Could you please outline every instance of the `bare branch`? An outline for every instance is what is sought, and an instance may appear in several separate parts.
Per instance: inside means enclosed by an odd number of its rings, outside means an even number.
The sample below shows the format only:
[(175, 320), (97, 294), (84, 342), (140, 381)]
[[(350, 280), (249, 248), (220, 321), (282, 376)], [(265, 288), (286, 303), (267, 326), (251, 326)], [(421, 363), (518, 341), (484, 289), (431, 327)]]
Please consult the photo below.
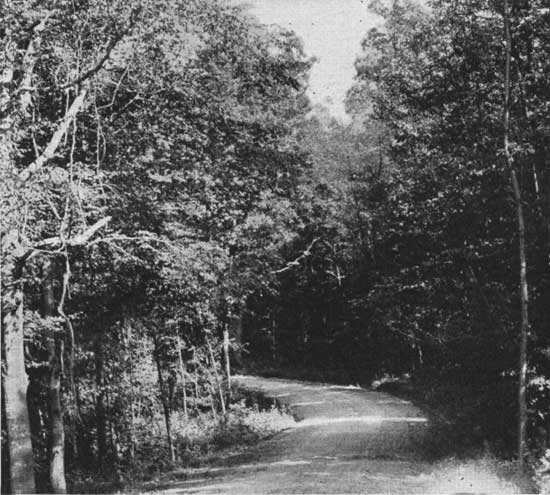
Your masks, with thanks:
[(45, 239), (35, 246), (36, 248), (55, 247), (61, 246), (63, 244), (70, 247), (85, 246), (95, 234), (98, 231), (109, 223), (112, 218), (113, 217), (107, 216), (89, 227), (88, 229), (72, 238), (68, 239), (63, 242), (61, 236)]
[(50, 17), (51, 17), (53, 13), (52, 11), (48, 11), (37, 25), (33, 29), (35, 36), (30, 40), (22, 62), (23, 70), (23, 74), (18, 91), (21, 94), (19, 100), (22, 114), (26, 115), (31, 103), (31, 92), (36, 89), (32, 87), (32, 77), (37, 59), (37, 52), (42, 40), (42, 34)]
[(60, 89), (64, 90), (79, 84), (88, 79), (102, 68), (105, 63), (109, 58), (113, 49), (123, 36), (124, 35), (120, 34), (110, 40), (105, 49), (103, 55), (99, 59), (93, 66), (86, 70), (77, 77), (71, 81), (63, 85)]
[(22, 182), (26, 182), (31, 176), (42, 168), (48, 161), (54, 157), (58, 147), (63, 137), (66, 133), (70, 125), (82, 107), (84, 103), (87, 92), (87, 87), (82, 89), (69, 108), (63, 120), (59, 125), (43, 153), (33, 162), (22, 171), (19, 174), (19, 180)]
[(167, 240), (160, 238), (156, 236), (150, 235), (129, 236), (121, 234), (114, 234), (112, 235), (95, 240), (92, 244), (104, 243), (123, 242), (140, 242), (146, 247), (158, 252), (159, 251), (146, 243), (156, 243), (162, 245), (175, 251), (179, 248), (173, 243)]
[(132, 28), (141, 9), (141, 7), (137, 7), (130, 15), (128, 26), (116, 34), (106, 45), (103, 53), (95, 64), (71, 81), (63, 85), (60, 89), (66, 89), (79, 84), (88, 79), (100, 70), (108, 59), (109, 59), (112, 51), (118, 43)]
[(270, 272), (273, 274), (278, 274), (287, 271), (293, 267), (299, 265), (302, 260), (311, 255), (311, 250), (316, 243), (321, 239), (316, 237), (309, 245), (304, 252), (293, 261), (288, 262), (286, 266), (280, 269)]

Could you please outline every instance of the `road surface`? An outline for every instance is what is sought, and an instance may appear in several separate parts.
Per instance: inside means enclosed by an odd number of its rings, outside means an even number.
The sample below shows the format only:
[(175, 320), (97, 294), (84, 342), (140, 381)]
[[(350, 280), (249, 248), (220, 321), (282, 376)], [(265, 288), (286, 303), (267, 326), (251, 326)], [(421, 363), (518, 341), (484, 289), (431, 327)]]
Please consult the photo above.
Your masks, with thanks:
[(423, 457), (419, 446), (429, 427), (428, 419), (422, 411), (410, 402), (387, 394), (351, 386), (325, 385), (297, 381), (246, 376), (235, 377), (238, 386), (275, 399), (289, 408), (297, 421), (294, 427), (260, 443), (223, 466), (198, 469), (190, 472), (188, 478), (165, 488), (162, 493), (199, 494), (228, 493), (232, 494), (263, 493), (455, 493), (460, 492), (515, 493), (515, 487), (504, 484), (497, 477), (478, 469), (478, 463), (471, 463), (466, 468), (453, 466), (449, 468), (436, 467)]

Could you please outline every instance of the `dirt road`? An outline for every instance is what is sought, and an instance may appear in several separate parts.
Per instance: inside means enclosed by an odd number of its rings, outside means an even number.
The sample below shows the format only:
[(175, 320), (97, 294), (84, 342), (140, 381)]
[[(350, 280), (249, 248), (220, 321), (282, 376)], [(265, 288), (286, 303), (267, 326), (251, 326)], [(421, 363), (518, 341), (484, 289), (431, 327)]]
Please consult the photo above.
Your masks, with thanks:
[(367, 390), (361, 388), (244, 376), (238, 376), (236, 381), (240, 387), (257, 391), (286, 405), (298, 421), (295, 427), (257, 445), (230, 465), (198, 470), (185, 481), (177, 482), (163, 493), (229, 493), (234, 494), (257, 493), (384, 493), (515, 492), (514, 487), (502, 485), (498, 480), (477, 471), (475, 463), (464, 472), (454, 466), (450, 472), (433, 467), (420, 453), (419, 444), (428, 427), (428, 420), (421, 410), (409, 402), (384, 393)]

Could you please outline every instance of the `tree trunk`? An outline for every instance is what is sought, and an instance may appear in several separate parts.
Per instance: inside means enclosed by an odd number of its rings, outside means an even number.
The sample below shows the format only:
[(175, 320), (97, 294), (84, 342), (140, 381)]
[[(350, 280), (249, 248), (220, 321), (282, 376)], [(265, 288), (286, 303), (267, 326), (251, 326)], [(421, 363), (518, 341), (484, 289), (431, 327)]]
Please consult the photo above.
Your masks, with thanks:
[(73, 443), (72, 451), (73, 453), (73, 462), (78, 463), (82, 457), (82, 446), (79, 442), (79, 426), (81, 419), (82, 415), (81, 410), (81, 403), (80, 392), (79, 387), (75, 385), (75, 397), (76, 413), (76, 417), (73, 416), (71, 423), (71, 439)]
[(529, 328), (528, 305), (528, 293), (527, 270), (524, 215), (522, 204), (521, 195), (518, 182), (514, 171), (512, 171), (512, 181), (516, 203), (518, 227), (520, 270), (520, 289), (521, 311), (518, 382), (518, 459), (522, 467), (525, 461), (526, 445), (527, 407), (526, 391), (527, 385), (527, 344)]
[(111, 449), (113, 453), (113, 458), (114, 470), (117, 482), (122, 482), (122, 472), (120, 467), (121, 449), (120, 440), (113, 421), (110, 421), (110, 429)]
[(232, 350), (233, 361), (236, 366), (242, 366), (242, 350), (243, 328), (243, 318), (242, 311), (237, 315), (233, 316), (230, 322), (230, 336), (234, 339), (235, 344)]
[(0, 318), (2, 325), (2, 333), (5, 369), (3, 371), (6, 427), (9, 458), (10, 489), (11, 493), (35, 493), (35, 487), (30, 424), (27, 403), (27, 396), (28, 378), (25, 370), (24, 337), (23, 290), (21, 279), (22, 271), (21, 263), (15, 258), (6, 256), (5, 242), (7, 235), (3, 235), (1, 241), (1, 259), (3, 272), (12, 274), (12, 281), (1, 280), (2, 288), (2, 307)]
[(212, 348), (209, 340), (207, 337), (207, 345), (209, 353), (210, 361), (216, 384), (218, 391), (222, 413), (225, 417), (226, 413), (226, 408), (220, 379), (216, 368), (216, 364)]
[(232, 398), (231, 380), (230, 359), (229, 350), (230, 346), (229, 333), (229, 329), (226, 323), (223, 328), (223, 350), (225, 370), (227, 382), (228, 398), (229, 402)]
[(98, 455), (97, 464), (102, 474), (105, 474), (105, 457), (107, 453), (106, 417), (105, 403), (104, 370), (104, 361), (102, 341), (102, 329), (98, 329), (96, 335), (94, 344), (95, 362), (96, 399), (96, 421), (98, 448), (97, 457)]
[(277, 325), (274, 314), (271, 318), (272, 341), (272, 347), (271, 351), (273, 364), (277, 362), (278, 355), (277, 352), (278, 351), (277, 347), (278, 343), (277, 336)]
[(160, 360), (159, 350), (156, 337), (155, 338), (154, 343), (155, 347), (154, 350), (154, 354), (158, 375), (158, 379), (160, 392), (160, 396), (163, 408), (167, 437), (168, 446), (170, 454), (170, 458), (172, 462), (175, 462), (175, 452), (172, 439), (171, 430), (171, 426), (170, 407), (168, 399), (166, 396)]
[[(64, 456), (65, 439), (61, 395), (61, 375), (63, 367), (63, 340), (55, 335), (55, 330), (49, 330), (47, 337), (49, 354), (50, 372), (49, 388), (48, 392), (50, 409), (50, 436), (49, 469), (50, 481), (53, 493), (66, 493), (66, 486)], [(43, 299), (43, 316), (48, 319), (55, 315), (54, 276), (51, 260), (46, 260), (44, 264), (42, 293)]]
[(188, 421), (187, 398), (186, 384), (185, 369), (185, 365), (183, 359), (182, 353), (183, 351), (180, 337), (178, 334), (177, 339), (178, 353), (178, 357), (180, 372), (182, 383), (183, 407), (185, 420)]
[(51, 431), (51, 445), (49, 465), (50, 480), (53, 492), (62, 494), (66, 493), (66, 485), (64, 461), (64, 453), (65, 439), (61, 400), (61, 378), (63, 347), (63, 340), (57, 336), (53, 345), (53, 359), (51, 362), (51, 372), (49, 388), (50, 409)]
[(129, 434), (130, 446), (130, 458), (133, 463), (135, 456), (135, 438), (136, 416), (137, 418), (136, 409), (136, 404), (134, 399), (132, 397), (131, 410), (131, 425)]
[(197, 366), (195, 363), (195, 368), (193, 374), (194, 397), (194, 405), (195, 413), (198, 414), (199, 410), (198, 403), (199, 405), (199, 388), (198, 377)]
[(510, 132), (510, 73), (512, 46), (512, 42), (510, 26), (510, 13), (508, 0), (504, 0), (504, 21), (506, 44), (506, 54), (504, 92), (505, 105), (503, 118), (504, 136), (504, 151), (507, 163), (511, 176), (511, 180), (516, 206), (516, 211), (518, 227), (519, 255), (520, 264), (519, 275), (521, 314), (519, 355), (518, 384), (518, 461), (521, 468), (525, 465), (526, 443), (527, 408), (526, 397), (527, 373), (527, 343), (529, 327), (528, 306), (528, 289), (525, 232), (525, 221), (523, 209), (521, 192), (514, 167), (512, 154), (510, 150), (509, 136)]

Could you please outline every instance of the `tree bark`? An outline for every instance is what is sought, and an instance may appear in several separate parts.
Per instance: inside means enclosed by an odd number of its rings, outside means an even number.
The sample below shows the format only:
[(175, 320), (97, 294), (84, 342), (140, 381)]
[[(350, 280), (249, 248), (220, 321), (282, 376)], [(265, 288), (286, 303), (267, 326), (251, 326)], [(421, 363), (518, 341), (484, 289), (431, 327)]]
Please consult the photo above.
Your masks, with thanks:
[(235, 345), (232, 350), (231, 355), (233, 358), (233, 363), (239, 366), (242, 365), (242, 351), (243, 329), (243, 319), (242, 310), (238, 314), (233, 316), (230, 321), (230, 336), (234, 339)]
[(5, 249), (6, 236), (2, 236), (1, 249), (0, 253), (3, 271), (12, 275), (11, 280), (1, 280), (2, 306), (0, 317), (2, 328), (2, 333), (5, 369), (3, 371), (6, 426), (9, 458), (10, 489), (11, 493), (34, 493), (35, 489), (33, 453), (31, 439), (31, 433), (27, 402), (28, 378), (25, 371), (24, 340), (23, 289), (21, 278), (22, 272), (22, 263), (15, 257), (5, 255), (12, 249)]
[(225, 370), (226, 378), (227, 382), (228, 400), (230, 401), (232, 398), (231, 379), (230, 358), (229, 351), (230, 345), (228, 324), (225, 324), (223, 328), (223, 350)]
[(220, 405), (222, 410), (222, 413), (225, 417), (226, 413), (226, 408), (220, 379), (216, 368), (216, 364), (212, 348), (209, 339), (206, 339), (209, 353), (210, 361), (216, 384), (220, 401)]
[(105, 457), (107, 452), (106, 418), (104, 380), (104, 361), (102, 339), (103, 335), (102, 330), (98, 328), (94, 343), (95, 365), (96, 397), (96, 421), (98, 448), (98, 454), (97, 464), (102, 474), (105, 474)]
[(504, 113), (503, 117), (504, 137), (504, 152), (510, 173), (516, 208), (517, 223), (518, 227), (519, 255), (520, 264), (519, 275), (521, 313), (519, 359), (518, 380), (518, 457), (519, 466), (523, 469), (525, 464), (526, 444), (527, 409), (526, 397), (527, 375), (527, 343), (529, 327), (528, 304), (528, 288), (525, 231), (525, 219), (523, 210), (522, 197), (513, 162), (509, 139), (510, 133), (510, 101), (511, 97), (510, 90), (510, 82), (512, 43), (510, 24), (510, 12), (508, 0), (504, 0), (504, 22), (506, 46), (504, 93)]
[(157, 340), (155, 336), (154, 342), (155, 346), (154, 350), (154, 354), (158, 375), (158, 379), (160, 392), (160, 396), (163, 408), (167, 437), (168, 446), (170, 454), (170, 458), (172, 462), (175, 462), (175, 452), (172, 439), (171, 430), (171, 412), (168, 398), (166, 396), (165, 389), (160, 360), (160, 354)]
[(524, 215), (521, 200), (521, 196), (518, 183), (515, 172), (512, 172), (512, 182), (516, 197), (518, 229), (520, 266), (520, 288), (521, 310), (520, 339), (519, 357), (518, 390), (518, 459), (522, 467), (525, 461), (526, 447), (527, 403), (526, 397), (527, 379), (527, 344), (529, 327), (528, 306), (528, 293), (527, 270)]
[(188, 420), (187, 397), (185, 370), (185, 365), (183, 359), (182, 353), (183, 351), (180, 337), (178, 334), (177, 338), (178, 352), (178, 357), (180, 372), (182, 383), (183, 408), (184, 412), (184, 416), (186, 421)]
[(51, 364), (51, 372), (49, 388), (51, 431), (51, 444), (49, 464), (50, 481), (53, 493), (65, 494), (67, 492), (66, 485), (64, 459), (65, 439), (62, 406), (61, 399), (61, 377), (62, 369), (63, 339), (56, 335), (53, 345), (53, 354)]
[(113, 421), (110, 421), (110, 432), (111, 448), (113, 453), (113, 457), (114, 471), (116, 477), (116, 481), (119, 482), (122, 480), (122, 472), (120, 467), (121, 463), (121, 447), (118, 433), (116, 429)]
[(276, 363), (278, 359), (278, 351), (277, 328), (277, 324), (275, 319), (275, 315), (272, 314), (271, 318), (272, 346), (271, 352), (272, 356), (272, 359), (273, 363)]
[[(50, 366), (50, 376), (48, 393), (50, 409), (50, 440), (49, 467), (50, 481), (53, 493), (66, 493), (66, 486), (64, 456), (65, 439), (61, 395), (61, 377), (63, 366), (63, 340), (55, 334), (55, 330), (49, 330), (47, 335)], [(56, 306), (54, 292), (54, 270), (51, 260), (46, 259), (44, 263), (42, 291), (43, 301), (43, 317), (52, 318), (55, 314)]]
[(3, 208), (0, 229), (0, 321), (4, 367), (3, 371), (5, 426), (7, 434), (9, 466), (10, 489), (12, 493), (34, 493), (35, 487), (30, 423), (26, 398), (28, 385), (28, 380), (25, 369), (24, 345), (23, 290), (21, 279), (23, 264), (18, 252), (19, 248), (18, 233), (20, 201), (13, 193), (16, 187), (14, 174), (17, 134), (20, 119), (10, 107), (12, 100), (10, 89), (16, 70), (15, 61), (17, 50), (13, 29), (8, 23), (5, 30), (3, 40), (4, 62), (0, 76), (3, 82), (0, 86), (0, 180), (0, 203)]

